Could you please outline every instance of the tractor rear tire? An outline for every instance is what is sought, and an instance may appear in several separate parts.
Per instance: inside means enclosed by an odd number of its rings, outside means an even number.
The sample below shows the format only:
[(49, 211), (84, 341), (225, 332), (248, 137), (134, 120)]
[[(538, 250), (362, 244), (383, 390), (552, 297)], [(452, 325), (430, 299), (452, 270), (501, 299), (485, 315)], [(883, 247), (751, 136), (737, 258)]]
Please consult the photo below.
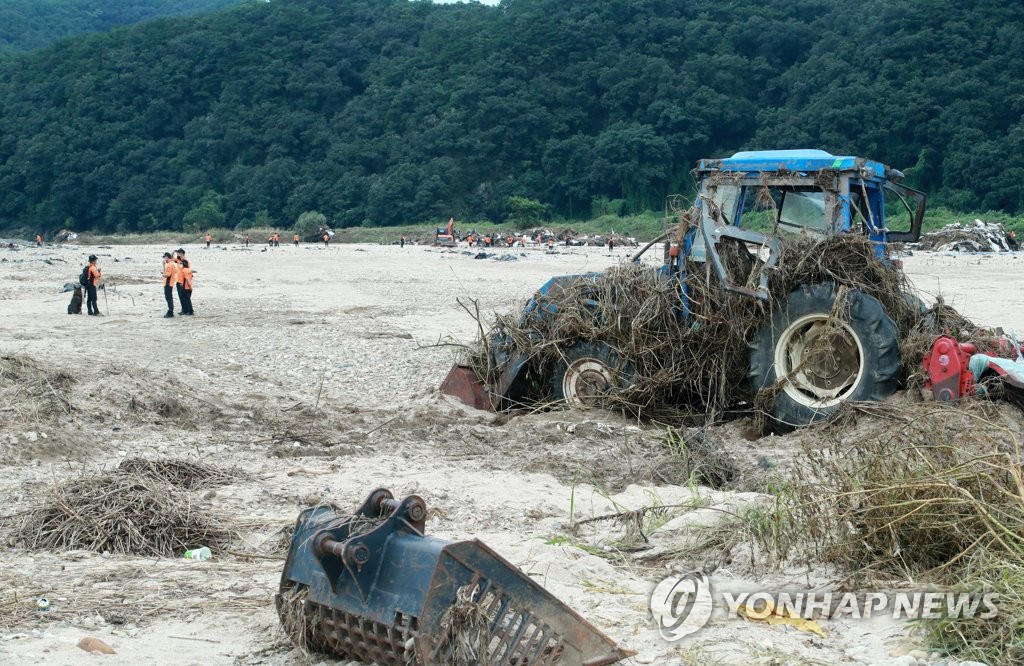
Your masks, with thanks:
[[(768, 409), (777, 430), (784, 431), (826, 419), (845, 401), (882, 401), (897, 389), (900, 378), (900, 359), (897, 327), (878, 300), (862, 291), (849, 290), (839, 321), (830, 319), (839, 291), (834, 283), (803, 285), (791, 294), (785, 304), (775, 310), (770, 322), (760, 329), (750, 344), (748, 377), (755, 391), (773, 388), (777, 391)], [(779, 388), (774, 385), (788, 377)]]
[(571, 407), (594, 407), (614, 391), (629, 385), (632, 381), (633, 371), (631, 364), (620, 359), (617, 353), (603, 342), (577, 342), (564, 350), (562, 357), (556, 365), (551, 378), (552, 393), (556, 401), (563, 402)]

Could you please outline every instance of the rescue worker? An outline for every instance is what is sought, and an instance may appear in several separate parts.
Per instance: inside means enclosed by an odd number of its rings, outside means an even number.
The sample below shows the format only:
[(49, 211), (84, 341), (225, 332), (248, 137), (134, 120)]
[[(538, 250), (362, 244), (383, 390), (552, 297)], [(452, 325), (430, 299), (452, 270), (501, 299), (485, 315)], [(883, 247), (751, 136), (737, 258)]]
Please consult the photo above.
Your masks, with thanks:
[(404, 234), (403, 233), (400, 237), (400, 248), (404, 248), (406, 238)]
[(210, 248), (212, 238), (211, 234), (207, 233), (205, 236), (206, 248)]
[(526, 245), (526, 236), (525, 234), (521, 236), (520, 241), (520, 247), (525, 247)]
[(295, 247), (299, 247), (299, 237), (298, 233), (293, 235), (293, 240)]
[(42, 239), (41, 235), (37, 234), (35, 238), (36, 247), (42, 247)]
[(329, 245), (330, 236), (325, 232), (322, 237), (322, 239), (324, 243), (326, 249)]
[(249, 234), (244, 235), (244, 239), (245, 247), (247, 247), (249, 246), (250, 238)]
[(609, 237), (607, 245), (608, 249), (610, 252), (614, 250), (614, 242), (613, 238)]
[(1006, 235), (1006, 239), (1009, 250), (1013, 251), (1017, 251), (1019, 247), (1019, 244), (1017, 240), (1015, 230), (1010, 230)]
[(182, 290), (178, 293), (182, 309), (181, 314), (188, 316), (194, 315), (194, 311), (192, 305), (192, 297), (193, 274), (188, 260), (183, 258), (180, 263), (181, 283)]
[(177, 266), (171, 253), (166, 251), (163, 256), (163, 283), (164, 293), (167, 304), (167, 311), (163, 318), (172, 318), (174, 315), (174, 300), (173, 302), (174, 286), (177, 281)]
[(184, 280), (181, 268), (184, 261), (186, 261), (184, 248), (179, 248), (174, 252), (173, 259), (176, 265), (176, 272), (175, 287), (181, 309), (178, 314), (184, 314), (185, 305), (184, 286)]
[(102, 316), (98, 309), (97, 290), (101, 275), (101, 270), (98, 268), (96, 255), (89, 255), (88, 260), (87, 285), (87, 309), (89, 315), (98, 316)]

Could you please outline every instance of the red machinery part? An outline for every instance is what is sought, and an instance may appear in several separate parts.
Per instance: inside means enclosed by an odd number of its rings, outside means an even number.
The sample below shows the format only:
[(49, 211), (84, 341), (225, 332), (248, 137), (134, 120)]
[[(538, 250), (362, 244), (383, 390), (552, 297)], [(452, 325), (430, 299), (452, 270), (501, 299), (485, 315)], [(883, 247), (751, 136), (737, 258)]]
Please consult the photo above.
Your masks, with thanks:
[(931, 389), (934, 400), (947, 402), (954, 401), (974, 393), (974, 377), (968, 366), (971, 355), (976, 352), (976, 346), (970, 343), (960, 344), (954, 337), (943, 335), (936, 339), (930, 351), (922, 361), (926, 375), (925, 390)]

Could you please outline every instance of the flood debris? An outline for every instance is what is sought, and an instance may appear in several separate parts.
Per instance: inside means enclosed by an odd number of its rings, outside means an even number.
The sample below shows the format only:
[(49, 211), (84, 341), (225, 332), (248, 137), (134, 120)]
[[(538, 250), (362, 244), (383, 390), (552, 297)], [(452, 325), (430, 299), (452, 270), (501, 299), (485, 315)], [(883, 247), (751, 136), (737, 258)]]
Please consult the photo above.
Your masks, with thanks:
[(118, 470), (113, 472), (87, 473), (57, 484), (37, 498), (33, 506), (24, 513), (15, 531), (14, 542), (32, 550), (45, 549), (63, 551), (83, 549), (98, 552), (174, 557), (198, 543), (218, 546), (229, 542), (229, 535), (222, 522), (197, 505), (190, 494), (165, 481), (152, 478), (150, 468), (139, 471)]
[(1011, 252), (1010, 237), (1002, 224), (975, 219), (973, 222), (967, 223), (956, 222), (931, 232), (923, 234), (919, 242), (910, 246), (914, 248), (928, 251), (977, 253), (986, 252)]

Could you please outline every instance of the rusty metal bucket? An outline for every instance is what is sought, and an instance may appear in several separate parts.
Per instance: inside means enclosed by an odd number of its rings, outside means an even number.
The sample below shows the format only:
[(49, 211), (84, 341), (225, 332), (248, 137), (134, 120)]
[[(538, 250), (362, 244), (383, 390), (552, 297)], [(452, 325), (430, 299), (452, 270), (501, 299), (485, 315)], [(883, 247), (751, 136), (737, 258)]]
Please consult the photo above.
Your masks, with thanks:
[(399, 501), (386, 489), (377, 489), (352, 515), (341, 513), (335, 506), (320, 506), (302, 511), (293, 536), (276, 601), (282, 624), (300, 648), (388, 666), (458, 664), (596, 666), (615, 663), (635, 653), (622, 648), (479, 540), (450, 542), (424, 535), (425, 502), (415, 494)]

